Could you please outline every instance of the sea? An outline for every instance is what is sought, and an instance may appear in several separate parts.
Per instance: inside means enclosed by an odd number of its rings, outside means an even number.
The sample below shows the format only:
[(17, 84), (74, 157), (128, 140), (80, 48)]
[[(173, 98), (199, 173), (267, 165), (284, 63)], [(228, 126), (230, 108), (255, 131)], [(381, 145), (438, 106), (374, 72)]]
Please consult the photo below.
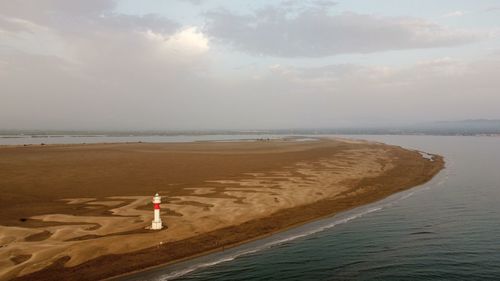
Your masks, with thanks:
[[(446, 168), (426, 184), (393, 195), (381, 201), (345, 212), (236, 247), (169, 266), (160, 267), (120, 278), (127, 281), (150, 280), (181, 280), (185, 281), (212, 280), (500, 280), (500, 137), (473, 136), (379, 135), (356, 135), (343, 137), (376, 141), (443, 155), (446, 162)], [(183, 141), (209, 140), (256, 139), (255, 135), (195, 137)], [(278, 138), (283, 136), (270, 135), (265, 137)]]

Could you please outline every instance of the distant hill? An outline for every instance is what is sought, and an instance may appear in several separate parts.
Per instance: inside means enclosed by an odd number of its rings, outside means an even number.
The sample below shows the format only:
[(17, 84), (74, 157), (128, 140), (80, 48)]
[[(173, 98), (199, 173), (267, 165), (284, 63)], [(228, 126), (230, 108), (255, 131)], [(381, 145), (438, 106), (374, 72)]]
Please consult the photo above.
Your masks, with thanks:
[(408, 134), (411, 135), (417, 134), (430, 135), (500, 135), (500, 120), (478, 119), (472, 120), (448, 121), (431, 122), (402, 126), (389, 126), (355, 127), (357, 126), (340, 128), (320, 129), (313, 130), (309, 129), (297, 130), (284, 130), (280, 131), (276, 130), (270, 132), (279, 133), (314, 134), (379, 134), (402, 135)]

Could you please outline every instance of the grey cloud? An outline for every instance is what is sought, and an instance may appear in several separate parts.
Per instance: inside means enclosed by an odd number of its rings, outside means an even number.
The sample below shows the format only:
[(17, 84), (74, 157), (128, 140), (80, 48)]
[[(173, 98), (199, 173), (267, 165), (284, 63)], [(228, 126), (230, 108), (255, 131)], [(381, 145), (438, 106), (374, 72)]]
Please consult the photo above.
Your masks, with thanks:
[(23, 0), (17, 1), (4, 1), (0, 2), (0, 28), (7, 28), (9, 23), (12, 30), (14, 23), (17, 29), (29, 29), (23, 21), (30, 22), (42, 26), (50, 27), (60, 32), (74, 33), (81, 32), (108, 31), (113, 29), (130, 31), (134, 29), (149, 29), (156, 32), (169, 33), (177, 29), (179, 25), (173, 21), (157, 15), (151, 14), (141, 16), (137, 16), (117, 14), (113, 12), (116, 5), (115, 1), (107, 0), (71, 1), (59, 0), (41, 0), (37, 1)]
[[(71, 10), (58, 2), (40, 1), (50, 6), (44, 9), (35, 0), (33, 7), (3, 9), (11, 2), (0, 2), (1, 27), (15, 34), (32, 23), (45, 28), (34, 28), (34, 32), (50, 32), (49, 40), (60, 40), (62, 48), (72, 56), (69, 60), (58, 51), (38, 54), (23, 50), (0, 50), (0, 128), (55, 129), (176, 129), (326, 127), (369, 120), (398, 119), (416, 120), (435, 119), (466, 119), (470, 117), (498, 117), (500, 79), (496, 77), (500, 70), (499, 54), (472, 63), (446, 58), (422, 62), (413, 66), (399, 69), (390, 67), (347, 64), (318, 67), (299, 67), (276, 65), (267, 71), (260, 68), (270, 60), (258, 61), (254, 69), (226, 71), (222, 66), (232, 59), (209, 52), (213, 45), (201, 46), (202, 51), (183, 54), (191, 47), (200, 47), (200, 39), (193, 29), (181, 36), (182, 28), (167, 19), (153, 15), (141, 17), (115, 14), (107, 5), (91, 2), (86, 9)], [(389, 40), (390, 46), (407, 47), (408, 33), (417, 32), (417, 43), (429, 46), (438, 42), (458, 40), (456, 33), (424, 22), (405, 19), (388, 19), (352, 14), (330, 16), (316, 9), (294, 10), (300, 12), (291, 17), (284, 6), (280, 8), (261, 10), (251, 15), (242, 16), (219, 11), (232, 26), (218, 26), (240, 37), (242, 41), (255, 40), (240, 48), (255, 53), (277, 54), (281, 48), (286, 56), (313, 56), (312, 50), (320, 55), (331, 54), (330, 45), (338, 53), (350, 47), (359, 53), (365, 43), (370, 51), (388, 48), (379, 40)], [(342, 50), (330, 36), (334, 30), (337, 37), (347, 41)], [(320, 23), (325, 25), (324, 34), (310, 34)], [(273, 35), (289, 32), (285, 37), (273, 38)], [(294, 60), (285, 60), (293, 66)], [(358, 36), (350, 39), (352, 32)]]
[(337, 5), (337, 3), (333, 1), (327, 0), (316, 0), (312, 1), (312, 3), (313, 5), (324, 9), (325, 8), (330, 8), (336, 5)]
[(49, 0), (31, 1), (22, 0), (16, 1), (17, 5), (11, 4), (15, 1), (0, 2), (0, 30), (8, 30), (4, 44), (8, 45), (8, 40), (21, 40), (16, 32), (23, 32), (32, 33), (35, 38), (47, 38), (51, 41), (39, 47), (49, 49), (54, 46), (58, 47), (58, 55), (72, 61), (77, 61), (81, 63), (81, 68), (85, 68), (93, 63), (109, 70), (105, 63), (109, 63), (110, 66), (138, 60), (145, 60), (156, 54), (155, 47), (145, 38), (144, 33), (151, 31), (162, 36), (168, 37), (179, 29), (180, 25), (166, 18), (152, 14), (138, 16), (118, 14), (113, 11), (115, 5), (114, 1), (80, 1), (76, 2), (60, 0)]
[[(196, 116), (206, 111), (203, 106), (209, 104), (213, 97), (206, 94), (207, 83), (193, 73), (192, 67), (156, 53), (154, 49), (145, 47), (143, 42), (132, 45), (141, 38), (113, 39), (116, 45), (97, 48), (93, 54), (87, 53), (83, 62), (73, 63), (57, 57), (36, 55), (18, 52), (0, 53), (0, 128), (71, 128), (89, 129), (94, 128), (107, 129), (120, 128), (124, 129), (165, 128), (179, 128), (183, 126), (195, 126), (205, 118)], [(127, 48), (119, 47), (126, 44)]]
[[(339, 118), (385, 121), (397, 119), (402, 122), (429, 121), (441, 119), (465, 119), (480, 116), (495, 118), (499, 115), (496, 108), (500, 98), (497, 93), (500, 86), (500, 81), (494, 77), (500, 70), (500, 56), (493, 54), (481, 59), (469, 62), (451, 58), (443, 58), (425, 61), (406, 67), (398, 68), (379, 66), (367, 66), (350, 64), (308, 68), (280, 66), (278, 71), (273, 71), (273, 75), (279, 76), (283, 84), (288, 84), (288, 88), (303, 93), (309, 93), (308, 97), (309, 101), (315, 100), (315, 112), (332, 112), (341, 113)], [(335, 119), (329, 119), (333, 123)]]
[(338, 4), (336, 2), (328, 0), (287, 0), (282, 2), (277, 5), (284, 8), (285, 8), (289, 10), (299, 9), (316, 8), (321, 8), (325, 9), (330, 8)]
[(38, 24), (46, 24), (49, 22), (57, 20), (60, 18), (77, 20), (81, 17), (98, 16), (111, 11), (115, 6), (115, 2), (110, 0), (67, 1), (63, 0), (41, 0), (37, 1), (25, 0), (20, 0), (16, 1), (0, 1), (0, 14), (4, 16), (18, 18), (27, 19)]
[(499, 12), (500, 10), (500, 6), (493, 6), (489, 7), (485, 9), (484, 8), (484, 12)]
[[(196, 105), (196, 101), (204, 102), (204, 97), (197, 97), (198, 87), (197, 76), (204, 71), (205, 63), (202, 55), (188, 53), (182, 47), (196, 39), (191, 33), (184, 37), (175, 37), (179, 30), (179, 25), (171, 20), (155, 15), (136, 16), (117, 14), (113, 11), (113, 1), (81, 1), (75, 5), (89, 5), (85, 7), (72, 8), (68, 1), (19, 1), (18, 6), (4, 0), (0, 5), (0, 31), (8, 29), (1, 41), (7, 45), (0, 48), (0, 127), (5, 128), (131, 128), (175, 126), (176, 117), (184, 114), (181, 110), (184, 99)], [(49, 42), (38, 45), (39, 38), (48, 38)], [(37, 49), (55, 49), (40, 54)], [(29, 45), (24, 48), (18, 47), (23, 43)], [(15, 44), (8, 45), (8, 40), (13, 40)], [(151, 123), (146, 121), (157, 120)]]
[(0, 16), (0, 31), (17, 32), (26, 31), (26, 27), (24, 23), (14, 19), (3, 17)]
[(477, 41), (481, 38), (480, 34), (469, 32), (449, 29), (436, 24), (417, 19), (405, 18), (389, 18), (358, 14), (349, 12), (338, 15), (331, 15), (322, 8), (309, 8), (301, 11), (296, 15), (290, 15), (287, 10), (282, 7), (269, 7), (258, 10), (251, 14), (239, 15), (226, 10), (211, 11), (206, 14), (207, 22), (205, 30), (211, 37), (220, 42), (232, 45), (237, 50), (257, 55), (266, 55), (284, 57), (318, 57), (349, 53), (370, 53), (391, 50), (396, 50), (439, 47), (461, 45)]
[(173, 32), (178, 29), (180, 25), (170, 20), (155, 14), (147, 14), (142, 16), (120, 15), (112, 15), (105, 17), (101, 17), (95, 20), (90, 24), (94, 25), (98, 25), (102, 28), (108, 28), (120, 30), (124, 31), (143, 30), (149, 30), (165, 34), (169, 34)]
[(205, 1), (203, 0), (179, 0), (183, 2), (188, 2), (194, 5), (200, 5)]
[[(82, 71), (80, 67), (55, 58), (16, 54), (10, 56), (7, 65), (1, 65), (4, 59), (0, 56), (0, 84), (4, 93), (0, 109), (0, 126), (5, 128), (12, 123), (22, 128), (147, 129), (279, 128), (288, 127), (332, 127), (336, 125), (397, 120), (403, 122), (428, 121), (436, 119), (465, 119), (473, 117), (498, 117), (497, 106), (500, 102), (498, 95), (499, 81), (495, 76), (500, 70), (500, 57), (493, 55), (480, 60), (469, 62), (447, 58), (424, 61), (412, 66), (400, 68), (347, 64), (313, 67), (275, 66), (258, 78), (244, 77), (227, 80), (197, 76), (196, 71), (182, 64), (156, 63), (160, 58), (150, 55), (137, 55), (127, 60), (121, 57), (101, 58), (102, 62), (95, 62)], [(24, 83), (26, 77), (30, 77), (30, 83)]]

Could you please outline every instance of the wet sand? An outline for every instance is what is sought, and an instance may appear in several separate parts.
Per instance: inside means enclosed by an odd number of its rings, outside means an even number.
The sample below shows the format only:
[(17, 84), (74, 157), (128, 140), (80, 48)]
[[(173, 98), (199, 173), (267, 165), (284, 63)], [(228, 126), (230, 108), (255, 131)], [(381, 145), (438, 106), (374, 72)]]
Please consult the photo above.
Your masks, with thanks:
[[(251, 142), (205, 142), (174, 144), (120, 144), (58, 145), (15, 147), (0, 147), (0, 273), (0, 280), (99, 280), (191, 257), (260, 237), (319, 218), (379, 200), (394, 193), (424, 183), (433, 177), (445, 164), (440, 156), (423, 157), (421, 153), (383, 144), (351, 141), (322, 139), (317, 141), (278, 140)], [(167, 228), (160, 231), (145, 230), (152, 218), (151, 195), (158, 191), (163, 197), (162, 218)]]

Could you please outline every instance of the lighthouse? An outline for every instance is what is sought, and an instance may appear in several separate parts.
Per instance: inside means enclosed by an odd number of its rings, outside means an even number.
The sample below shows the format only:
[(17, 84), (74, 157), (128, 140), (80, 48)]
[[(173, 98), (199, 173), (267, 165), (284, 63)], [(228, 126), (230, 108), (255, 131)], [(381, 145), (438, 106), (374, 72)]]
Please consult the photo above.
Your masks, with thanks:
[(160, 216), (160, 208), (161, 198), (157, 192), (153, 198), (152, 202), (154, 205), (154, 220), (153, 218), (151, 229), (154, 230), (159, 230), (163, 228), (162, 223)]

